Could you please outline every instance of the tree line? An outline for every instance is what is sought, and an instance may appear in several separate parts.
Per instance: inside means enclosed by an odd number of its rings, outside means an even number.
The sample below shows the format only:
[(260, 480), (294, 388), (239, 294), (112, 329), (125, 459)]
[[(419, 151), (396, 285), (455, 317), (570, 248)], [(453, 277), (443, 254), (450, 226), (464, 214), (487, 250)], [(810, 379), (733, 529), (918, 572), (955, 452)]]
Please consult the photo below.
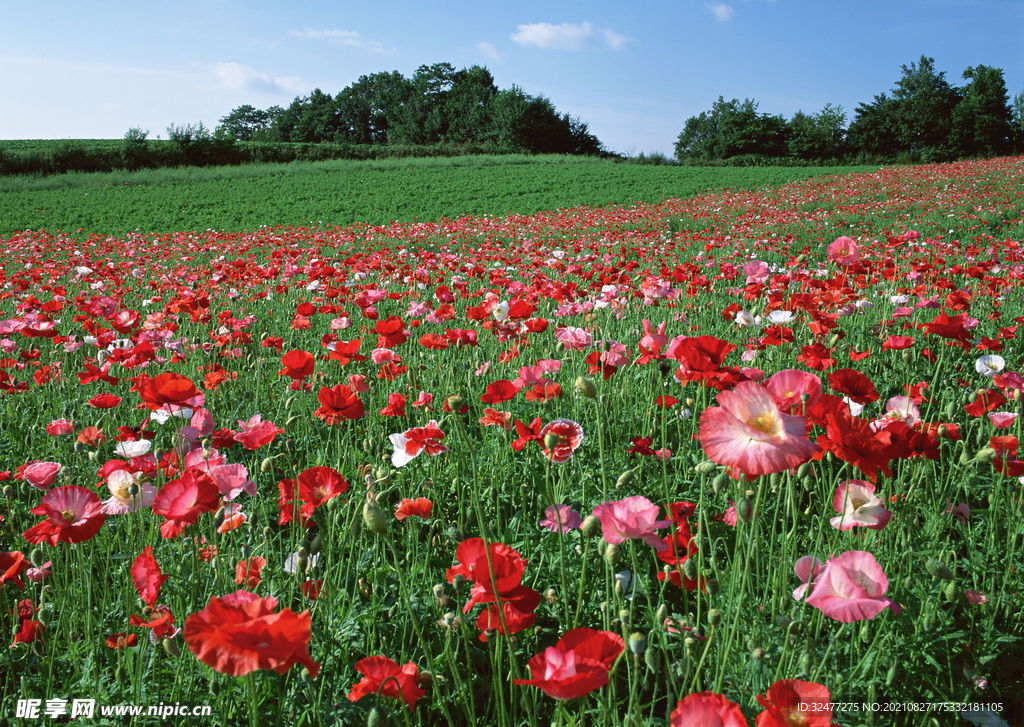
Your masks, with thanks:
[(317, 87), (309, 95), (296, 97), (288, 107), (274, 106), (263, 110), (245, 104), (221, 118), (215, 133), (239, 141), (326, 143), (361, 145), (451, 145), (480, 144), (529, 153), (601, 154), (605, 150), (597, 137), (590, 133), (586, 123), (566, 113), (559, 114), (548, 98), (526, 94), (518, 85), (499, 91), (489, 70), (476, 65), (458, 70), (448, 62), (420, 66), (410, 79), (395, 71), (365, 75), (332, 97)]
[(771, 163), (783, 159), (807, 161), (907, 161), (938, 162), (967, 157), (998, 156), (1024, 150), (1024, 91), (1016, 96), (1011, 106), (1002, 70), (984, 65), (969, 68), (962, 74), (967, 83), (957, 88), (946, 80), (945, 73), (936, 71), (934, 58), (922, 56), (918, 62), (902, 66), (902, 75), (892, 90), (875, 96), (872, 102), (859, 104), (849, 125), (843, 107), (829, 104), (813, 115), (799, 111), (788, 121), (781, 116), (758, 113), (756, 102), (751, 99), (726, 101), (720, 96), (711, 109), (687, 120), (675, 144), (675, 158), (684, 163)]

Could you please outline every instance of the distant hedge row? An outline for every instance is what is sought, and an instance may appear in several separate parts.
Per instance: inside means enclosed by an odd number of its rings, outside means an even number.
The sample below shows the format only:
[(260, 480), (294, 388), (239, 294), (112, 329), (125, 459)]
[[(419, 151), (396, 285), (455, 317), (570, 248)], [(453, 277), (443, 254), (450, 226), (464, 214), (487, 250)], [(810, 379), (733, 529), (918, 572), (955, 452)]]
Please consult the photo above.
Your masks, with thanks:
[(115, 170), (191, 166), (219, 166), (255, 163), (285, 163), (295, 161), (320, 161), (338, 159), (366, 160), (371, 159), (424, 157), (448, 157), (472, 154), (521, 154), (521, 150), (482, 144), (440, 145), (382, 145), (337, 143), (241, 142), (212, 136), (185, 143), (168, 140), (153, 140), (134, 138), (119, 140), (0, 141), (0, 175), (44, 175), (71, 172), (107, 172)]

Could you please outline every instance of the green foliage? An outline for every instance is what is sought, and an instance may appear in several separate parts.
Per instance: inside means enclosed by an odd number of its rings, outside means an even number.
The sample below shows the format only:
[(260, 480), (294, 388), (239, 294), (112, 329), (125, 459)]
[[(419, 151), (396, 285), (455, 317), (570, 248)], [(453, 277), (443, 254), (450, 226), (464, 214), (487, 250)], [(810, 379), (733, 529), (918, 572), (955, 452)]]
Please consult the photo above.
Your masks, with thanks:
[(902, 66), (902, 76), (893, 92), (894, 113), (898, 128), (901, 148), (913, 152), (920, 153), (924, 161), (940, 161), (952, 157), (949, 142), (952, 114), (962, 95), (961, 91), (952, 87), (945, 79), (945, 72), (936, 72), (934, 59), (922, 55), (918, 63)]
[(964, 70), (963, 78), (970, 81), (965, 90), (964, 97), (953, 112), (950, 142), (961, 156), (993, 156), (1007, 153), (1012, 149), (1013, 139), (1012, 119), (1008, 93), (1001, 69), (981, 65)]
[(727, 102), (720, 96), (710, 111), (688, 119), (675, 145), (675, 157), (680, 160), (713, 161), (741, 155), (783, 156), (786, 152), (787, 130), (783, 117), (757, 113), (757, 101), (747, 98), (741, 104), (737, 98)]
[[(742, 169), (689, 168), (652, 164), (623, 164), (591, 157), (494, 155), (333, 161), (195, 168), (161, 168), (98, 174), (71, 174), (41, 178), (15, 177), (0, 179), (0, 234), (23, 229), (77, 230), (83, 228), (110, 233), (139, 227), (156, 231), (199, 229), (237, 230), (258, 228), (268, 221), (299, 226), (319, 222), (338, 225), (365, 222), (372, 224), (457, 217), (467, 214), (535, 214), (554, 207), (615, 205), (687, 197), (714, 188), (747, 189), (842, 171), (836, 168)], [(276, 145), (248, 143), (249, 154), (260, 148), (272, 151)], [(301, 147), (311, 153), (323, 148), (323, 144)], [(154, 146), (171, 142), (149, 142)]]

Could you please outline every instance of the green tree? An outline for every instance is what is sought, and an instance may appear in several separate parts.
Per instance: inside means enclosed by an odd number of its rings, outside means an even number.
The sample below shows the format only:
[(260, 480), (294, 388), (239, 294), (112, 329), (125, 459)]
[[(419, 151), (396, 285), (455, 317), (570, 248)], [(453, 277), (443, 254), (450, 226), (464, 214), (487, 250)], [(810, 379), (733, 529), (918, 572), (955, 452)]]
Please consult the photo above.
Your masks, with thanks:
[(145, 165), (148, 159), (148, 130), (143, 130), (139, 127), (132, 127), (124, 135), (121, 150), (122, 161), (127, 168), (136, 169)]
[(491, 126), (491, 104), (498, 91), (492, 75), (487, 68), (474, 65), (467, 69), (462, 69), (454, 74), (451, 87), (445, 99), (443, 109), (447, 127), (444, 141), (452, 143), (481, 142), (485, 141)]
[(340, 122), (342, 139), (351, 143), (364, 144), (385, 144), (398, 141), (396, 131), (401, 125), (405, 108), (414, 92), (411, 82), (396, 70), (390, 73), (382, 72), (362, 77), (338, 94), (336, 101)]
[(233, 110), (219, 120), (218, 130), (239, 141), (247, 141), (253, 139), (254, 135), (264, 133), (270, 128), (272, 121), (271, 113), (254, 107), (250, 105), (243, 105)]
[(316, 87), (302, 105), (301, 113), (290, 132), (288, 139), (294, 142), (319, 142), (334, 141), (342, 129), (342, 125), (338, 109), (331, 95), (327, 94)]
[(962, 156), (994, 156), (1008, 153), (1013, 145), (1012, 113), (1009, 104), (1009, 95), (1005, 83), (1002, 70), (982, 65), (964, 70), (963, 77), (971, 82), (963, 89), (963, 99), (954, 109), (952, 118), (951, 141), (958, 154)]
[(939, 160), (951, 156), (950, 137), (952, 113), (960, 100), (960, 93), (945, 80), (945, 72), (936, 72), (934, 59), (922, 55), (918, 63), (902, 66), (902, 76), (893, 92), (894, 110), (899, 136), (900, 149), (921, 153), (925, 159)]
[(1014, 152), (1020, 152), (1024, 147), (1024, 90), (1014, 96), (1011, 117), (1011, 124), (1014, 134)]
[(677, 159), (689, 158), (704, 161), (719, 160), (741, 155), (784, 156), (787, 152), (787, 124), (783, 117), (757, 113), (757, 102), (751, 99), (726, 101), (720, 96), (710, 111), (688, 119), (677, 140), (675, 151)]
[(846, 132), (846, 142), (849, 150), (862, 155), (876, 157), (889, 157), (896, 154), (900, 149), (899, 125), (896, 114), (896, 102), (883, 93), (875, 96), (871, 103), (858, 105), (854, 118)]

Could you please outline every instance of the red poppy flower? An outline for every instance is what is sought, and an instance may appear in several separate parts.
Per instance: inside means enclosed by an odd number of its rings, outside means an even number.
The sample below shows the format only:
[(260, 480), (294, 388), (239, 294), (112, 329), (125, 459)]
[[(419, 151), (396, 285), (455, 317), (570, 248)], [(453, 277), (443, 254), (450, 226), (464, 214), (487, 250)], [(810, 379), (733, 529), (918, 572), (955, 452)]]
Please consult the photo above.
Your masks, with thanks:
[(832, 356), (832, 350), (820, 343), (801, 347), (801, 353), (797, 356), (797, 360), (812, 370), (823, 371), (831, 367), (835, 364), (835, 360)]
[(19, 643), (31, 643), (41, 638), (46, 628), (38, 621), (32, 620), (26, 620), (21, 622), (21, 627), (15, 634), (13, 645)]
[(404, 417), (406, 414), (405, 410), (406, 400), (404, 396), (398, 393), (390, 393), (388, 400), (389, 405), (380, 410), (380, 415), (390, 417)]
[(152, 546), (147, 545), (133, 563), (131, 570), (132, 580), (141, 599), (150, 607), (154, 607), (158, 598), (161, 586), (169, 577), (162, 574), (161, 570), (153, 555)]
[(109, 409), (117, 406), (122, 402), (122, 397), (107, 393), (101, 393), (94, 396), (86, 402), (88, 405), (98, 409)]
[(374, 331), (379, 334), (378, 343), (378, 348), (392, 348), (405, 342), (408, 338), (405, 333), (404, 328), (404, 324), (400, 318), (396, 316), (391, 316), (381, 321), (377, 321), (374, 327)]
[(426, 349), (437, 350), (446, 349), (451, 343), (447, 337), (443, 335), (435, 333), (427, 333), (420, 337), (419, 342)]
[(433, 503), (428, 498), (421, 498), (411, 499), (403, 498), (395, 514), (396, 519), (403, 520), (411, 516), (415, 516), (425, 520), (429, 520), (431, 516)]
[(481, 402), (491, 404), (501, 403), (513, 399), (519, 390), (513, 383), (505, 379), (501, 379), (492, 383), (487, 386), (485, 394), (480, 396)]
[(247, 561), (242, 559), (236, 566), (235, 579), (235, 584), (243, 584), (250, 590), (255, 589), (261, 580), (261, 570), (266, 564), (266, 560), (261, 557), (253, 557)]
[(217, 671), (233, 676), (242, 676), (258, 669), (271, 669), (283, 674), (297, 663), (305, 664), (314, 680), (321, 666), (310, 657), (307, 647), (311, 637), (309, 610), (296, 614), (287, 608), (275, 613), (279, 601), (272, 597), (260, 597), (248, 591), (240, 590), (219, 598), (213, 597), (203, 611), (189, 615), (185, 622), (183, 638), (191, 652), (201, 661)]
[(511, 412), (504, 412), (491, 408), (484, 408), (484, 416), (478, 419), (481, 426), (499, 426), (506, 430), (511, 430), (511, 424), (508, 422), (511, 417)]
[(93, 426), (89, 426), (83, 428), (76, 437), (77, 441), (88, 446), (98, 447), (108, 439), (103, 431)]
[(152, 410), (166, 409), (172, 411), (184, 407), (195, 408), (202, 406), (205, 400), (204, 395), (197, 390), (193, 382), (185, 376), (171, 372), (165, 372), (145, 382), (139, 389), (140, 396), (145, 404)]
[(348, 490), (348, 483), (335, 469), (323, 466), (317, 466), (304, 470), (298, 477), (298, 489), (299, 497), (303, 503), (302, 512), (304, 517), (311, 517), (314, 509), (327, 501), (344, 493)]
[(367, 360), (367, 357), (357, 353), (361, 345), (361, 339), (357, 339), (350, 341), (335, 341), (334, 348), (330, 355), (330, 359), (336, 361), (343, 366), (352, 361), (360, 362)]
[(96, 534), (105, 522), (106, 516), (102, 511), (102, 503), (96, 494), (79, 486), (71, 485), (54, 488), (44, 495), (39, 506), (31, 510), (32, 514), (49, 517), (23, 533), (26, 540), (34, 545), (46, 541), (55, 546), (58, 542), (77, 543), (89, 540)]
[(998, 390), (990, 389), (979, 394), (975, 401), (963, 407), (967, 413), (973, 417), (980, 417), (988, 412), (993, 411), (1003, 404), (1007, 400)]
[(345, 420), (355, 420), (364, 416), (364, 408), (362, 402), (354, 392), (347, 386), (342, 383), (330, 388), (322, 387), (317, 398), (321, 405), (314, 413), (316, 417), (322, 419), (326, 425), (333, 425)]
[(884, 429), (876, 433), (867, 422), (847, 414), (830, 412), (826, 415), (827, 433), (818, 437), (817, 443), (823, 451), (814, 457), (818, 459), (827, 451), (861, 470), (871, 482), (875, 482), (877, 472), (880, 468), (887, 476), (891, 476), (890, 461), (891, 434)]
[(827, 375), (828, 379), (834, 391), (845, 395), (857, 404), (866, 405), (877, 400), (879, 395), (870, 379), (861, 372), (854, 369), (840, 369)]
[(962, 314), (951, 317), (943, 310), (933, 321), (922, 326), (927, 334), (968, 343), (971, 341), (971, 333), (965, 329), (963, 325), (967, 317), (967, 314)]
[(282, 356), (281, 361), (283, 368), (278, 372), (278, 376), (286, 376), (294, 381), (298, 381), (307, 378), (313, 374), (315, 366), (315, 357), (310, 353), (303, 350), (291, 350)]
[(527, 402), (535, 402), (544, 403), (551, 399), (557, 398), (561, 398), (562, 392), (560, 385), (555, 382), (548, 381), (544, 383), (535, 383), (532, 387), (527, 389), (524, 395)]
[(109, 362), (105, 363), (102, 368), (98, 368), (87, 361), (83, 362), (86, 371), (78, 373), (79, 383), (83, 385), (100, 380), (104, 381), (112, 385), (116, 385), (120, 382), (118, 378), (111, 376), (107, 373), (111, 365)]
[[(567, 419), (558, 419), (548, 423), (540, 432), (539, 437), (542, 444), (546, 445), (542, 453), (555, 464), (565, 463), (582, 443), (584, 436), (582, 427), (574, 421)], [(554, 435), (558, 440), (553, 449), (549, 450), (544, 441), (548, 435)]]
[(625, 648), (623, 638), (613, 633), (585, 628), (568, 631), (556, 645), (533, 657), (529, 663), (532, 679), (515, 679), (513, 684), (536, 686), (554, 699), (567, 700), (584, 696), (607, 684), (609, 670), (617, 657)]
[(914, 337), (902, 336), (897, 336), (889, 336), (885, 342), (883, 343), (882, 350), (901, 350), (912, 347), (915, 341)]
[(632, 444), (627, 451), (627, 454), (638, 454), (642, 456), (654, 456), (655, 452), (652, 448), (653, 441), (651, 437), (634, 437), (631, 439)]
[(219, 490), (211, 478), (205, 473), (191, 469), (186, 471), (178, 478), (168, 482), (161, 488), (153, 504), (153, 512), (166, 517), (160, 528), (161, 535), (165, 538), (176, 538), (188, 526), (196, 522), (201, 513), (215, 511), (219, 504)]
[(240, 430), (231, 435), (231, 440), (242, 444), (247, 450), (254, 451), (272, 442), (276, 436), (285, 431), (268, 420), (262, 420), (261, 415), (256, 415), (246, 422), (239, 420)]
[(389, 438), (393, 446), (392, 463), (398, 467), (404, 466), (425, 450), (430, 456), (436, 456), (448, 451), (447, 447), (440, 442), (446, 435), (439, 427), (436, 421), (430, 420), (427, 426), (411, 428), (402, 433), (391, 434)]
[(352, 702), (357, 702), (365, 696), (380, 694), (400, 700), (411, 711), (419, 699), (427, 693), (419, 685), (417, 677), (418, 667), (412, 661), (401, 667), (392, 660), (382, 656), (374, 656), (361, 659), (354, 668), (365, 677), (353, 686), (347, 698)]
[(109, 648), (122, 650), (128, 648), (135, 648), (138, 644), (138, 637), (134, 634), (128, 634), (124, 632), (120, 632), (111, 635), (106, 638), (106, 643)]
[(5, 583), (9, 582), (23, 590), (24, 584), (19, 575), (29, 568), (31, 564), (21, 551), (13, 551), (11, 552), (0, 552), (0, 587)]
[(513, 441), (511, 445), (514, 451), (521, 451), (530, 441), (542, 442), (542, 438), (540, 434), (542, 427), (542, 421), (539, 417), (534, 419), (528, 427), (518, 420), (515, 421), (515, 426), (519, 437)]

